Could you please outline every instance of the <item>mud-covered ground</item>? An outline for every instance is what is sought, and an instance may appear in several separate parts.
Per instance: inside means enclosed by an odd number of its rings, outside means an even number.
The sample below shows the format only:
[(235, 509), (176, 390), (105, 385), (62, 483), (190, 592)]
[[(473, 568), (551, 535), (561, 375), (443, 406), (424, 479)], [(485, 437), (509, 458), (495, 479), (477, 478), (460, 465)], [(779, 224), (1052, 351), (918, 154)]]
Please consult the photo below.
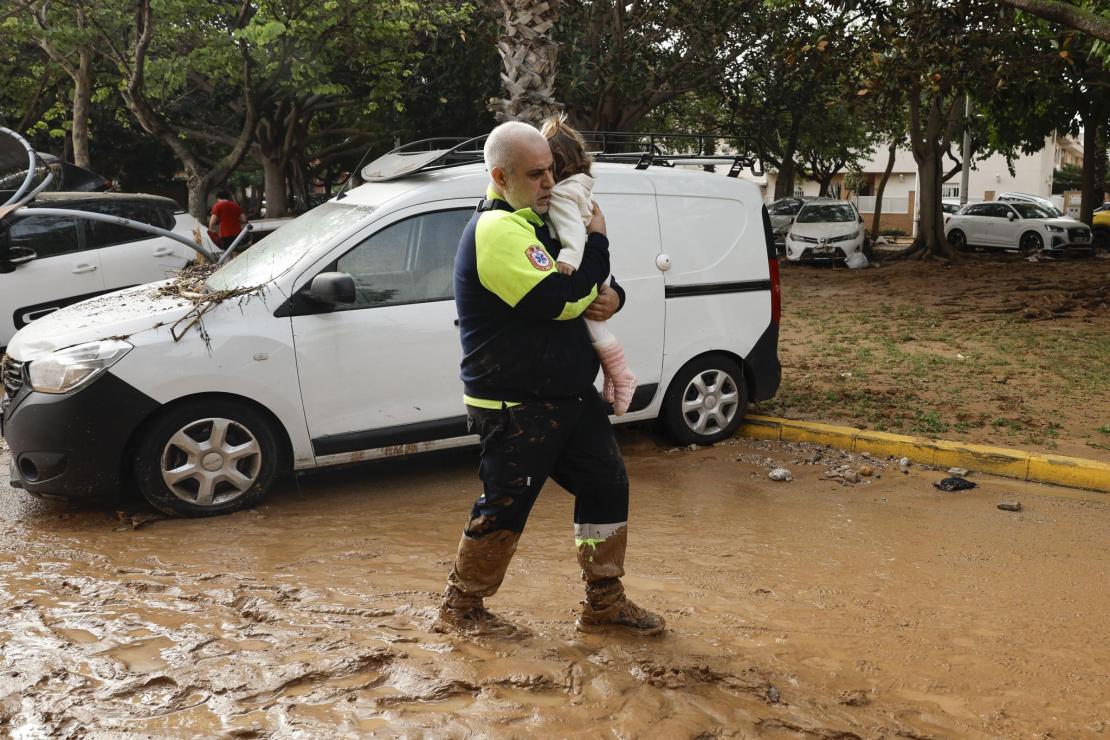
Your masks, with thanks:
[[(478, 487), (473, 449), (383, 462), (286, 481), (259, 509), (211, 520), (146, 520), (144, 514), (37, 501), (0, 484), (0, 736), (297, 736), (822, 737), (1078, 737), (1104, 731), (1110, 722), (1108, 497), (982, 476), (975, 491), (945, 494), (931, 487), (944, 474), (810, 447), (740, 441), (694, 450), (669, 448), (641, 430), (621, 430), (633, 490), (627, 586), (636, 600), (666, 616), (669, 630), (655, 640), (577, 635), (572, 625), (581, 591), (574, 559), (570, 497), (552, 484), (540, 498), (502, 591), (489, 605), (531, 633), (523, 639), (457, 639), (429, 630), (461, 526)], [(778, 463), (791, 469), (793, 482), (771, 482), (766, 471)], [(995, 508), (1003, 500), (1020, 500), (1020, 514)]]
[(877, 268), (853, 270), (783, 264), (782, 269), (783, 312), (780, 345), (784, 381), (775, 398), (761, 405), (762, 412), (795, 418), (1110, 461), (1110, 258), (1029, 261), (1019, 255), (966, 253), (953, 265), (921, 260), (887, 261)]

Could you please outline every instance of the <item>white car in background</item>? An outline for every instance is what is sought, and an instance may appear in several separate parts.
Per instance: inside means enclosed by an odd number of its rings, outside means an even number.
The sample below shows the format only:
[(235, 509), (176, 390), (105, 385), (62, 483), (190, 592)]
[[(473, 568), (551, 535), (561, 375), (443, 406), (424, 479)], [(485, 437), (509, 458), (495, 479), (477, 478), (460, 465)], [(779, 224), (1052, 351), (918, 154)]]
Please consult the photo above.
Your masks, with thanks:
[(786, 256), (789, 261), (843, 261), (853, 254), (862, 252), (866, 236), (862, 218), (851, 202), (820, 198), (806, 202), (798, 213), (786, 236)]
[(1044, 251), (1049, 253), (1088, 252), (1092, 250), (1090, 228), (1074, 219), (1057, 217), (1037, 204), (1022, 202), (1002, 202), (996, 201), (969, 205), (948, 220), (945, 230), (947, 241), (954, 249), (961, 250), (973, 246), (1028, 252)]
[(36, 207), (69, 209), (117, 216), (152, 225), (192, 238), (197, 222), (170, 199), (152, 195), (87, 192), (56, 192), (39, 194), (33, 203), (15, 214), (0, 232), (0, 351), (10, 342), (14, 334), (31, 322), (61, 308), (111, 291), (165, 279), (195, 258), (195, 252), (179, 242), (123, 226), (65, 216), (35, 215)]

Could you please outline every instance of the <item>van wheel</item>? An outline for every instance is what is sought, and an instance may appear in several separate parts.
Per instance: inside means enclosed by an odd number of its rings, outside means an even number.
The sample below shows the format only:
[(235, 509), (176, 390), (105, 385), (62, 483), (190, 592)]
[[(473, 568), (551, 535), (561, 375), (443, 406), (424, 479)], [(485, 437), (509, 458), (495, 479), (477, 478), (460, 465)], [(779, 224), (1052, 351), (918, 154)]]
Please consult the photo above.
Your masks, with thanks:
[(254, 409), (242, 403), (226, 400), (206, 400), (177, 406), (163, 413), (145, 431), (136, 451), (134, 470), (137, 486), (145, 498), (160, 511), (177, 516), (208, 516), (228, 513), (251, 506), (264, 496), (277, 471), (278, 443), (270, 422)]
[(738, 427), (746, 413), (748, 402), (746, 386), (740, 367), (733, 361), (721, 355), (707, 355), (695, 359), (682, 368), (672, 381), (663, 402), (663, 416), (665, 424), (672, 437), (681, 444), (711, 444), (732, 435)]

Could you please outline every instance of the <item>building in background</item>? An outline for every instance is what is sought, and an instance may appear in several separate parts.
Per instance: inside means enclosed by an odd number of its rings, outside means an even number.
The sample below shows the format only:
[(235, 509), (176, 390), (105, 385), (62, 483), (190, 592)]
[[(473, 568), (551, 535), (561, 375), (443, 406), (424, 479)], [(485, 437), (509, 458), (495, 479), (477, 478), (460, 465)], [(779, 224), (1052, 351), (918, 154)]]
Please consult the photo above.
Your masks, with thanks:
[[(1068, 136), (1054, 136), (1046, 137), (1044, 148), (1039, 152), (1018, 157), (1014, 162), (1014, 175), (1010, 173), (1005, 157), (997, 154), (974, 163), (969, 178), (967, 202), (991, 201), (1002, 192), (1020, 192), (1050, 198), (1067, 214), (1077, 218), (1079, 210), (1079, 193), (1052, 196), (1053, 172), (1067, 163), (1082, 167), (1083, 149), (1081, 141)], [(917, 217), (917, 166), (909, 149), (899, 148), (896, 153), (894, 166), (884, 191), (880, 230), (899, 229), (908, 234), (915, 234)], [(845, 173), (836, 176), (830, 189), (830, 197), (852, 199), (870, 225), (869, 214), (874, 213), (875, 195), (887, 163), (888, 149), (880, 145), (860, 166), (866, 186), (857, 193), (847, 191), (844, 186)], [(958, 173), (942, 186), (942, 198), (961, 200), (961, 179)], [(762, 178), (747, 177), (762, 186), (767, 203), (774, 198), (776, 172), (769, 172)], [(799, 180), (794, 191), (796, 195), (816, 196), (819, 192), (819, 183)], [(946, 169), (954, 164), (945, 158)]]

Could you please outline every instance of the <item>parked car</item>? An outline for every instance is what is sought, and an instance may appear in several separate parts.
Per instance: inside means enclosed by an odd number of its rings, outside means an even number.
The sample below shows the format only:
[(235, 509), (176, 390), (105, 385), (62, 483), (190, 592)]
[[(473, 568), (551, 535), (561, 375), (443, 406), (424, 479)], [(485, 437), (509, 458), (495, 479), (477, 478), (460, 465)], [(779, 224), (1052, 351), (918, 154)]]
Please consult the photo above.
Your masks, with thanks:
[(191, 236), (197, 221), (179, 209), (175, 201), (157, 196), (91, 192), (41, 193), (32, 205), (8, 218), (0, 232), (0, 349), (8, 344), (15, 332), (31, 322), (65, 306), (117, 289), (161, 280), (193, 259), (196, 253), (176, 241), (117, 225), (68, 217), (34, 215), (35, 207), (64, 208), (119, 216)]
[(1104, 251), (1110, 251), (1110, 203), (1105, 203), (1095, 210), (1092, 219), (1092, 246), (1096, 249)]
[(995, 200), (1003, 202), (1031, 203), (1040, 207), (1054, 217), (1070, 218), (1049, 199), (1043, 197), (1025, 193), (1013, 192), (1003, 192), (996, 196)]
[(946, 223), (951, 216), (959, 212), (963, 206), (957, 198), (944, 198), (942, 201), (943, 222)]
[(812, 200), (812, 196), (789, 196), (777, 200), (770, 204), (768, 211), (774, 236), (775, 244), (781, 254), (785, 247), (785, 236), (801, 208), (807, 201)]
[(997, 248), (1026, 252), (1044, 251), (1050, 253), (1091, 252), (1091, 229), (1074, 219), (1057, 217), (1038, 205), (1024, 202), (996, 202), (970, 204), (958, 214), (951, 217), (946, 226), (946, 239), (955, 249), (964, 249), (970, 246)]
[(807, 201), (800, 210), (786, 236), (786, 256), (788, 260), (809, 262), (845, 260), (849, 255), (863, 251), (866, 235), (862, 217), (851, 202), (823, 198)]
[[(460, 235), (486, 190), (488, 175), (483, 164), (465, 164), (363, 185), (287, 223), (207, 278), (207, 291), (221, 298), (207, 305), (198, 323), (197, 306), (154, 285), (133, 288), (62, 309), (20, 330), (7, 349), (2, 431), (12, 452), (12, 484), (33, 493), (78, 496), (110, 495), (128, 480), (157, 508), (182, 515), (220, 514), (251, 505), (264, 495), (276, 473), (476, 443), (466, 428), (459, 369), (461, 355), (453, 290), (453, 261)], [(780, 305), (778, 267), (767, 216), (757, 186), (742, 180), (668, 168), (597, 163), (598, 185), (594, 192), (614, 241), (611, 269), (627, 293), (627, 307), (610, 320), (640, 385), (622, 422), (660, 418), (682, 444), (715, 442), (734, 433), (750, 401), (766, 400), (775, 394), (781, 377), (777, 348)], [(517, 357), (512, 362), (539, 362), (543, 357)]]

